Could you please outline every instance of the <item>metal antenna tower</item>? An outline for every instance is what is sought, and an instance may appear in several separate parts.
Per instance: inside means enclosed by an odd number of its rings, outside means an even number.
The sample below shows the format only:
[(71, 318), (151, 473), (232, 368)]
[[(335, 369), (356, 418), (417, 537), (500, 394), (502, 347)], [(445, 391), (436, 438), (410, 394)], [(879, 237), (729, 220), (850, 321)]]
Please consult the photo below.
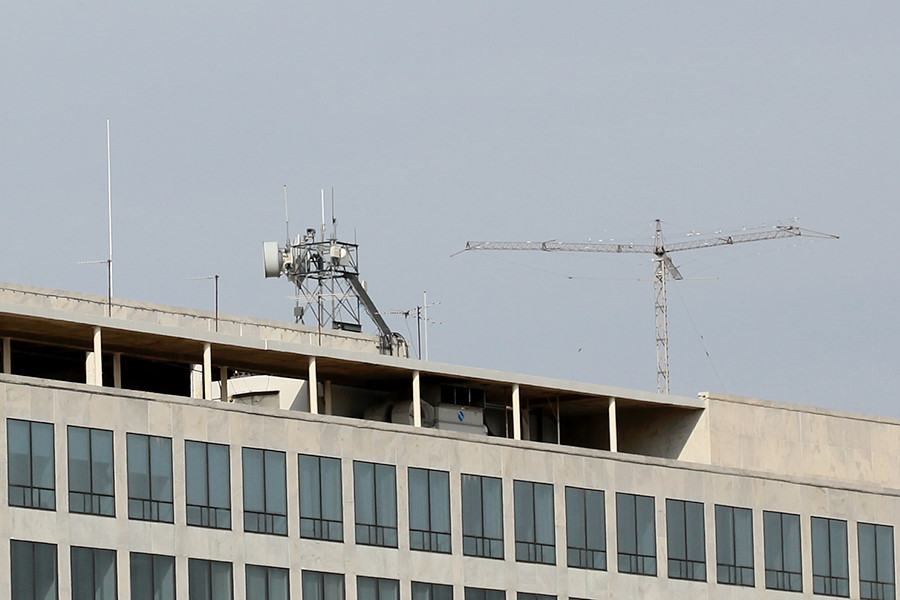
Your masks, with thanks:
[(669, 256), (671, 252), (730, 245), (738, 243), (761, 241), (802, 236), (816, 238), (835, 239), (839, 236), (800, 228), (795, 225), (779, 225), (766, 230), (729, 235), (718, 235), (669, 244), (665, 243), (662, 231), (661, 221), (656, 219), (654, 244), (587, 243), (550, 241), (540, 242), (517, 242), (469, 241), (463, 251), (478, 250), (535, 250), (549, 252), (595, 252), (618, 253), (641, 253), (654, 255), (654, 295), (657, 359), (657, 380), (659, 393), (669, 393), (669, 374), (666, 284), (667, 279), (681, 280), (683, 277)]

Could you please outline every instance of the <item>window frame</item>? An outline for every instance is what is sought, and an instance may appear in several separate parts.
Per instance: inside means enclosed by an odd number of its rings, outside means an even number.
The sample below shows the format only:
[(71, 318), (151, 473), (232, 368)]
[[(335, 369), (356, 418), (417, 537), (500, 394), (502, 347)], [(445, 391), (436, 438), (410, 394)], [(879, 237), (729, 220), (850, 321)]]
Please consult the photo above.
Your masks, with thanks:
[[(658, 573), (658, 551), (656, 541), (656, 512), (655, 497), (630, 493), (616, 492), (617, 562), (617, 571), (623, 573), (656, 577)], [(644, 508), (649, 500), (650, 513), (648, 521), (651, 527), (649, 537), (652, 541), (652, 554), (647, 554), (640, 534), (639, 501)], [(631, 505), (632, 520), (628, 522), (623, 511), (623, 501)], [(634, 549), (634, 553), (624, 552), (623, 547), (629, 546), (629, 540)], [(632, 540), (624, 539), (625, 534), (631, 534)]]
[[(357, 600), (399, 600), (400, 596), (399, 580), (395, 579), (376, 577), (357, 575)], [(360, 583), (364, 581), (370, 581), (375, 583), (375, 598), (363, 598), (360, 592)], [(393, 587), (393, 590), (385, 590), (386, 587)]]
[[(52, 511), (56, 511), (55, 429), (53, 423), (21, 419), (7, 418), (7, 469), (8, 505), (13, 507)], [(49, 443), (49, 456), (42, 457), (49, 463), (49, 477), (52, 487), (46, 487), (35, 484), (35, 479), (44, 479), (36, 476), (35, 453), (35, 428), (44, 430), (49, 429), (50, 436)], [(22, 480), (20, 474), (13, 471), (14, 465), (12, 447), (14, 439), (11, 433), (14, 422), (16, 427), (23, 425), (27, 427), (27, 459), (28, 463), (27, 484)], [(14, 491), (21, 494), (21, 498), (14, 498)]]
[[(567, 566), (573, 568), (579, 568), (604, 571), (608, 569), (605, 491), (571, 486), (565, 486), (566, 526)], [(589, 510), (590, 503), (589, 496), (594, 498), (593, 504), (599, 503), (599, 515), (594, 515)], [(579, 512), (584, 529), (574, 527), (576, 521), (572, 517), (572, 512)], [(597, 537), (601, 538), (601, 547), (594, 547), (592, 540)], [(600, 531), (591, 536), (591, 530), (598, 527)], [(577, 541), (583, 539), (583, 545), (572, 545)], [(592, 515), (599, 518), (590, 519)]]
[[(556, 526), (554, 488), (553, 484), (520, 480), (514, 480), (513, 484), (514, 506), (514, 526), (516, 562), (556, 565), (556, 545), (555, 534)], [(538, 529), (541, 525), (539, 517), (546, 519), (549, 515), (549, 541), (543, 536), (538, 540)], [(541, 514), (537, 505), (537, 495), (540, 488), (545, 494), (549, 490), (549, 505), (540, 507), (541, 513), (548, 510), (549, 514)], [(525, 514), (521, 514), (520, 508), (525, 509)]]
[[(501, 478), (489, 476), (469, 474), (461, 474), (463, 544), (463, 555), (503, 560), (505, 556), (503, 522), (503, 483)], [(487, 535), (488, 523), (485, 517), (486, 513), (485, 509), (488, 499), (499, 516), (499, 538)], [(473, 507), (467, 500), (466, 488), (477, 485), (478, 507)], [(495, 489), (497, 493), (496, 498), (491, 497)], [(474, 528), (481, 535), (475, 535)], [(490, 482), (490, 486), (485, 486), (485, 482)]]
[[(117, 597), (118, 589), (117, 566), (117, 552), (112, 549), (99, 548), (79, 546), (71, 546), (70, 551), (71, 583), (72, 600), (96, 600), (97, 596), (96, 592), (97, 588), (97, 563), (98, 555), (104, 556), (112, 558), (111, 565), (112, 581), (113, 598)], [(94, 591), (90, 596), (83, 598), (77, 594), (79, 588), (76, 584), (76, 580), (85, 575), (87, 571), (76, 567), (76, 552), (84, 552), (90, 552), (90, 568), (89, 573), (90, 579), (88, 587)]]
[[(896, 597), (894, 533), (892, 525), (858, 522), (857, 531), (859, 570), (859, 587), (861, 600), (892, 600)], [(871, 528), (871, 555), (874, 560), (871, 570), (863, 567), (863, 549), (864, 537), (869, 537), (863, 535), (863, 527)], [(889, 552), (890, 566), (884, 569), (880, 568), (882, 561), (879, 556), (879, 539), (886, 539)], [(863, 579), (864, 573), (869, 571), (874, 572), (875, 579)], [(890, 577), (890, 581), (882, 580), (882, 569)], [(883, 534), (884, 538), (880, 538), (879, 531)]]
[[(753, 510), (748, 508), (723, 505), (715, 505), (716, 547), (716, 579), (718, 584), (751, 587), (755, 587), (755, 568), (753, 522)], [(749, 565), (743, 564), (738, 564), (739, 544), (738, 528), (736, 515), (739, 510), (743, 516), (749, 516)], [(733, 564), (723, 561), (723, 551), (728, 550), (733, 558)], [(726, 543), (725, 532), (730, 536), (730, 549)], [(727, 514), (729, 520), (727, 524), (722, 522)], [(728, 526), (730, 531), (724, 531), (724, 526)]]
[[(234, 582), (233, 563), (225, 561), (219, 561), (213, 560), (188, 557), (188, 597), (192, 597), (193, 584), (196, 579), (201, 579), (204, 584), (204, 598), (211, 600), (233, 600), (234, 596)], [(213, 566), (218, 567), (227, 566), (227, 573), (228, 591), (223, 599), (216, 593), (215, 576)], [(203, 573), (198, 573), (199, 568), (203, 570)]]
[[(838, 597), (849, 597), (850, 593), (848, 528), (846, 520), (812, 516), (810, 520), (813, 581), (813, 594)], [(843, 562), (839, 554), (835, 557), (835, 551), (840, 552), (840, 547), (835, 548), (835, 544), (843, 545)], [(826, 540), (821, 539), (820, 526), (826, 527)], [(823, 573), (822, 558), (827, 564)], [(844, 569), (842, 577), (839, 569)]]
[(506, 600), (506, 591), (498, 589), (466, 586), (464, 589), (464, 600)]
[[(232, 521), (231, 454), (229, 445), (216, 443), (191, 440), (184, 440), (185, 480), (185, 519), (188, 526), (227, 530), (232, 530)], [(224, 506), (213, 505), (212, 492), (213, 471), (210, 467), (210, 451), (217, 448), (225, 451), (225, 499), (228, 505)], [(190, 458), (192, 448), (202, 449), (203, 463), (202, 469), (205, 474), (205, 478), (191, 477)], [(202, 487), (201, 491), (207, 500), (205, 504), (191, 503), (192, 487), (198, 485)]]
[[(52, 573), (52, 579), (49, 583), (49, 587), (52, 587), (53, 597), (58, 600), (59, 592), (58, 547), (53, 544), (24, 540), (10, 539), (10, 556), (9, 561), (11, 600), (37, 600), (38, 597), (36, 593), (38, 580), (41, 572)], [(19, 562), (16, 555), (20, 552), (27, 552), (28, 573), (23, 573), (21, 569), (16, 568)], [(31, 574), (27, 589), (31, 589), (32, 593), (29, 597), (16, 584), (23, 576)], [(47, 569), (46, 558), (52, 555), (52, 569)], [(45, 555), (41, 557), (36, 556), (39, 552)], [(45, 594), (42, 598), (46, 598)]]
[[(763, 511), (764, 546), (765, 568), (765, 589), (770, 589), (803, 593), (802, 551), (802, 534), (799, 514), (778, 512), (779, 511)], [(796, 528), (796, 547), (798, 554), (795, 558), (799, 569), (798, 571), (787, 570), (784, 559), (788, 545), (793, 540), (786, 540), (785, 533), (785, 520), (790, 520)], [(775, 540), (770, 544), (770, 535), (775, 535), (770, 524), (776, 515), (778, 519), (778, 544), (774, 544)], [(775, 560), (776, 558), (780, 559), (780, 565), (771, 564), (770, 560)], [(779, 551), (777, 556), (770, 555), (770, 549)], [(782, 568), (771, 568), (780, 566)]]
[[(355, 538), (357, 544), (363, 545), (398, 548), (397, 488), (396, 468), (392, 465), (362, 461), (353, 461)], [(379, 473), (389, 473), (391, 481), (389, 498), (383, 498), (379, 490), (386, 489), (383, 485), (379, 486)], [(361, 521), (362, 500), (365, 495), (367, 501), (371, 501), (372, 522)], [(371, 467), (371, 477), (361, 471)], [(381, 522), (385, 517), (388, 522)], [(386, 505), (388, 510), (382, 510)]]
[[(700, 502), (676, 499), (666, 499), (667, 566), (668, 578), (673, 579), (702, 582), (707, 581), (705, 523), (704, 504)], [(698, 533), (691, 525), (691, 521), (696, 519), (699, 513), (699, 541), (697, 537)], [(692, 551), (698, 541), (702, 556), (698, 557)], [(673, 529), (680, 527), (684, 536), (673, 535)], [(683, 554), (675, 556), (682, 550)], [(694, 515), (689, 514), (690, 510)]]
[[(305, 569), (301, 571), (301, 594), (304, 600), (345, 600), (346, 596), (346, 583), (344, 573), (337, 573), (308, 570)], [(326, 579), (340, 579), (340, 598), (331, 598), (326, 592), (328, 589)], [(316, 595), (314, 596), (307, 594), (307, 585), (316, 585)], [(311, 581), (314, 577), (316, 581)]]
[[(88, 514), (96, 516), (116, 517), (115, 488), (115, 433), (111, 430), (69, 425), (67, 429), (67, 457), (68, 475), (69, 512), (81, 514)], [(78, 490), (73, 489), (74, 479), (72, 475), (74, 470), (72, 464), (73, 460), (72, 435), (75, 430), (87, 432), (87, 448), (88, 454), (86, 458), (89, 474), (88, 491)], [(95, 436), (108, 435), (109, 449), (109, 476), (112, 489), (112, 493), (103, 493), (95, 489), (95, 469), (103, 468), (104, 463), (95, 462)], [(73, 500), (77, 495), (82, 497), (81, 506), (87, 506), (89, 500), (90, 508), (81, 510), (73, 508), (76, 504)]]
[[(126, 433), (126, 452), (128, 500), (128, 518), (134, 520), (169, 523), (174, 525), (174, 483), (172, 438), (168, 437), (134, 433)], [(149, 497), (145, 498), (137, 496), (136, 483), (133, 475), (136, 471), (132, 468), (137, 460), (132, 444), (141, 440), (146, 444), (146, 468), (147, 489)], [(168, 452), (166, 463), (169, 472), (160, 474), (154, 471), (154, 443), (164, 442)], [(168, 478), (168, 497), (164, 493), (159, 497), (159, 484), (154, 484), (161, 478)]]
[(416, 581), (412, 581), (410, 586), (411, 592), (411, 600), (453, 600), (453, 586), (450, 584), (444, 584)]
[[(450, 481), (449, 472), (415, 467), (408, 467), (408, 496), (410, 549), (416, 551), (422, 551), (449, 554), (452, 552), (451, 541)], [(425, 494), (425, 505), (423, 514), (418, 514), (423, 508), (413, 500), (414, 489), (413, 478), (414, 472), (418, 478), (420, 473), (424, 476)], [(418, 521), (421, 517), (425, 519), (426, 529), (414, 528), (414, 521)], [(446, 529), (436, 529), (435, 521), (444, 518)], [(435, 497), (440, 504), (436, 506)], [(445, 486), (443, 490), (439, 489), (441, 485)], [(437, 514), (439, 510), (444, 514)]]
[[(300, 453), (298, 457), (299, 488), (300, 538), (339, 542), (343, 542), (343, 519), (342, 464), (339, 458), (305, 454)], [(323, 464), (337, 465), (337, 480), (336, 495), (336, 510), (338, 519), (326, 518), (324, 508), (330, 504), (325, 489), (323, 471)], [(304, 460), (315, 460), (315, 488), (318, 492), (317, 506), (310, 507), (305, 505), (304, 500), (305, 491), (311, 486), (308, 478), (311, 474), (304, 467)]]
[[(242, 447), (242, 465), (243, 519), (245, 532), (269, 535), (288, 536), (288, 509), (286, 475), (287, 456), (285, 451), (267, 449)], [(248, 485), (248, 453), (259, 453), (260, 466), (261, 489), (255, 491), (254, 486)], [(257, 491), (262, 499), (262, 511), (248, 510), (248, 494)], [(284, 505), (283, 510), (277, 513), (277, 499), (269, 498), (270, 481), (274, 482), (282, 496)], [(277, 473), (270, 473), (270, 466), (269, 457), (280, 458), (280, 464), (272, 469), (281, 471)]]
[[(136, 552), (129, 552), (130, 600), (167, 600), (165, 596), (158, 595), (169, 593), (168, 600), (174, 600), (177, 596), (177, 584), (175, 560), (175, 556)], [(135, 559), (150, 559), (150, 578), (151, 585), (150, 589), (135, 587), (139, 580), (135, 575)], [(164, 582), (157, 577), (157, 571), (163, 561), (167, 562), (171, 572), (171, 590), (159, 590), (157, 586)]]
[(265, 590), (264, 594), (251, 597), (249, 583), (245, 586), (248, 600), (271, 600), (272, 592), (272, 577), (274, 574), (283, 575), (286, 588), (285, 593), (285, 599), (291, 599), (290, 569), (286, 568), (262, 565), (250, 564), (245, 564), (245, 582), (250, 582), (250, 569), (258, 569), (265, 573)]

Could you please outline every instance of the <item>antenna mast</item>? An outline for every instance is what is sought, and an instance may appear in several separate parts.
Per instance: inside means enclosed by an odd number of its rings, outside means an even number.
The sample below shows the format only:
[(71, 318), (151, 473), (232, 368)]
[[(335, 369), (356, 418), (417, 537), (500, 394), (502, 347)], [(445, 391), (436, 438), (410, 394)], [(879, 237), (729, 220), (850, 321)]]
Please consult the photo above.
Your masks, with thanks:
[(654, 288), (657, 355), (657, 374), (658, 392), (668, 394), (670, 390), (668, 349), (666, 283), (667, 279), (682, 280), (682, 276), (669, 256), (671, 252), (743, 243), (801, 236), (837, 240), (838, 236), (800, 228), (795, 225), (778, 225), (771, 229), (725, 236), (719, 235), (666, 245), (662, 232), (661, 221), (656, 219), (654, 244), (582, 243), (551, 240), (543, 242), (511, 242), (469, 241), (461, 252), (472, 250), (529, 250), (575, 252), (640, 253), (654, 254)]
[(110, 121), (108, 117), (107, 122), (107, 139), (108, 185), (108, 240), (109, 244), (108, 251), (108, 310), (111, 317), (111, 308), (113, 292), (113, 239), (112, 228), (111, 205), (111, 155), (110, 132)]

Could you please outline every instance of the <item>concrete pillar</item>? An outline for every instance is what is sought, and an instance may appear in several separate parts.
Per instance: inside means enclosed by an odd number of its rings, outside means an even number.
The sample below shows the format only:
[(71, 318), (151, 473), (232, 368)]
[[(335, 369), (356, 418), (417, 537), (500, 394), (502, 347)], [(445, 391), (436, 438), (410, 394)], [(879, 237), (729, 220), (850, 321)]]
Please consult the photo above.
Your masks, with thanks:
[(100, 327), (93, 327), (93, 350), (86, 353), (86, 361), (85, 365), (86, 371), (86, 383), (93, 385), (103, 385), (102, 362), (102, 336)]
[(308, 360), (308, 369), (309, 407), (309, 412), (313, 414), (318, 414), (318, 387), (317, 380), (316, 357), (310, 356)]
[(3, 356), (2, 359), (3, 363), (2, 366), (4, 374), (11, 374), (11, 338), (3, 338), (2, 345), (2, 352)]
[(122, 354), (117, 352), (113, 356), (113, 360), (114, 388), (122, 388), (122, 383), (121, 379), (122, 375), (121, 366), (121, 360)]
[(414, 427), (422, 427), (421, 402), (420, 373), (419, 371), (414, 371), (412, 379), (412, 393), (413, 415)]
[(202, 365), (203, 369), (203, 399), (210, 400), (212, 397), (212, 376), (211, 345), (208, 343), (203, 343), (203, 360)]
[(520, 395), (519, 385), (514, 383), (512, 390), (513, 429), (513, 439), (520, 440), (521, 438), (521, 418)]
[(616, 408), (616, 402), (615, 398), (609, 398), (608, 409), (609, 433), (609, 439), (610, 451), (614, 452), (618, 452), (617, 445), (617, 431)]
[(228, 400), (228, 367), (220, 367), (220, 401), (227, 402)]
[(324, 391), (325, 413), (329, 415), (333, 414), (333, 405), (332, 386), (332, 382), (328, 380), (324, 382)]

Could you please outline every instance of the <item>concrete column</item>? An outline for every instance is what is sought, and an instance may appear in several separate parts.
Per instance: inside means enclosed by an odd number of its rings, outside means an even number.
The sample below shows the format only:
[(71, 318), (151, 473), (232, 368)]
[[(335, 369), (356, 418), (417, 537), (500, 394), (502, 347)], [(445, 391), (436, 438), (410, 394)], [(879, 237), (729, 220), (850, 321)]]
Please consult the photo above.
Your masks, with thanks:
[(616, 402), (615, 398), (609, 398), (608, 409), (609, 433), (609, 439), (610, 451), (614, 452), (618, 452), (617, 445), (617, 431), (616, 408)]
[(317, 380), (316, 357), (310, 356), (308, 360), (308, 369), (309, 407), (309, 412), (313, 414), (318, 414), (318, 387)]
[(513, 429), (513, 439), (520, 440), (521, 438), (521, 418), (520, 395), (519, 385), (514, 383), (512, 390)]
[(2, 344), (3, 362), (2, 366), (4, 374), (11, 374), (11, 338), (3, 338)]
[(324, 382), (324, 391), (325, 413), (329, 415), (333, 414), (333, 405), (332, 386), (332, 382), (328, 380)]
[(93, 385), (103, 385), (102, 362), (102, 336), (100, 327), (93, 327), (93, 350), (87, 353), (86, 360), (86, 383)]
[(114, 388), (122, 388), (122, 383), (121, 379), (122, 375), (121, 368), (121, 360), (122, 354), (117, 352), (118, 353), (114, 353), (113, 358)]
[(414, 371), (412, 379), (412, 393), (413, 415), (414, 427), (422, 427), (421, 402), (420, 373), (419, 371)]
[(211, 346), (209, 343), (203, 343), (203, 361), (202, 365), (203, 377), (203, 399), (210, 400), (212, 397), (212, 381)]
[(220, 401), (224, 402), (228, 401), (228, 367), (220, 367)]

